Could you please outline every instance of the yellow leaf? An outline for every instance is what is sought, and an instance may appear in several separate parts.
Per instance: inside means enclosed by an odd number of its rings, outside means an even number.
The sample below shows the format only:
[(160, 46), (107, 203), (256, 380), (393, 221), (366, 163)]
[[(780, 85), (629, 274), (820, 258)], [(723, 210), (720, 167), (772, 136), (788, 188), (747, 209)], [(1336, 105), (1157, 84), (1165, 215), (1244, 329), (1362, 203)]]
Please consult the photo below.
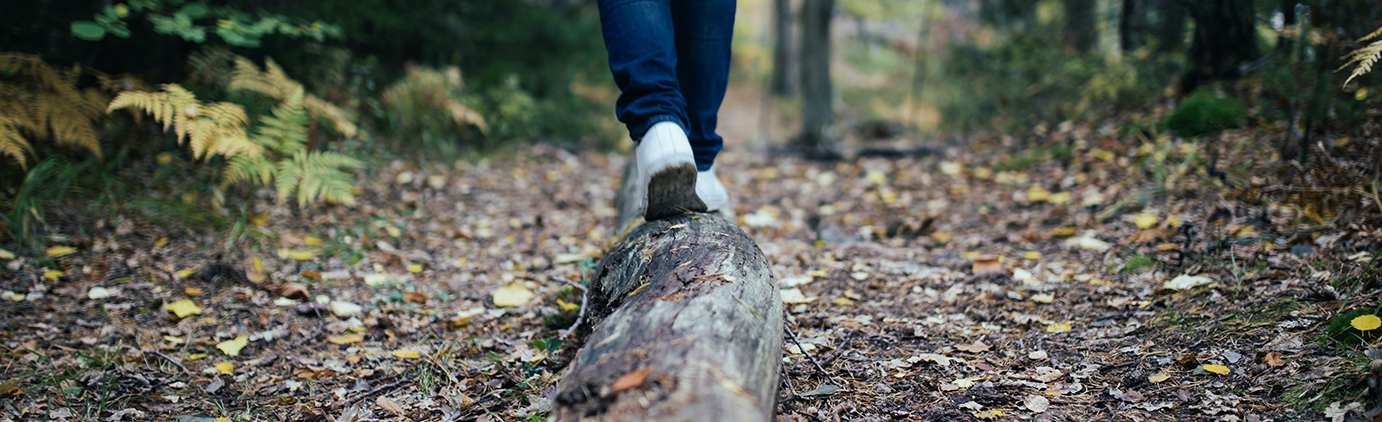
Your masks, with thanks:
[(1033, 186), (1027, 190), (1027, 200), (1031, 202), (1046, 202), (1051, 200), (1052, 193), (1044, 188), (1037, 186)]
[(43, 277), (56, 281), (65, 274), (63, 271), (55, 270), (48, 270), (44, 272)]
[(946, 231), (936, 231), (931, 234), (930, 237), (937, 242), (942, 243), (949, 243), (951, 238), (951, 233)]
[(420, 264), (410, 264), (407, 266), (407, 270), (411, 273), (419, 273), (423, 271), (423, 266)]
[(314, 259), (315, 255), (311, 251), (306, 251), (283, 249), (278, 249), (277, 254), (280, 258), (287, 259), (292, 259), (300, 261), (305, 261)]
[(558, 298), (557, 303), (563, 311), (570, 311), (578, 309), (580, 305), (573, 303), (568, 303)]
[(194, 361), (206, 358), (209, 355), (202, 353), (194, 353), (186, 356), (184, 360), (189, 361)]
[(157, 239), (152, 247), (157, 248), (161, 248), (167, 245), (169, 241), (166, 237), (165, 237)]
[(248, 336), (241, 335), (233, 339), (222, 342), (216, 345), (216, 347), (228, 356), (233, 357), (238, 356), (240, 352), (248, 343)]
[(392, 355), (397, 358), (404, 359), (413, 359), (418, 358), (422, 355), (418, 352), (410, 350), (406, 350), (400, 349), (392, 352)]
[(1167, 217), (1166, 222), (1169, 227), (1175, 228), (1180, 226), (1181, 222), (1179, 216), (1175, 215), (1171, 215)]
[(967, 252), (962, 252), (961, 257), (965, 259), (968, 259), (972, 260), (980, 257), (980, 253), (976, 251), (965, 251)]
[(1351, 322), (1351, 326), (1360, 331), (1368, 331), (1378, 329), (1382, 324), (1382, 319), (1375, 315), (1363, 315), (1353, 319)]
[(264, 270), (263, 267), (262, 262), (259, 257), (254, 257), (252, 261), (253, 261), (253, 267), (256, 272), (260, 272), (261, 274)]
[(202, 290), (200, 288), (192, 287), (188, 287), (184, 289), (185, 293), (190, 296), (199, 296), (202, 294)]
[(1159, 218), (1156, 216), (1151, 214), (1147, 214), (1143, 213), (1145, 214), (1140, 214), (1135, 217), (1134, 222), (1137, 227), (1141, 229), (1148, 229), (1153, 227), (1159, 222)]
[(1032, 251), (1028, 251), (1023, 254), (1023, 258), (1025, 259), (1034, 260), (1039, 259), (1043, 256), (1040, 252)]
[(225, 363), (221, 363), (214, 366), (220, 374), (229, 375), (233, 375), (234, 365), (231, 363), (227, 362)]
[(1153, 383), (1158, 383), (1166, 381), (1170, 378), (1169, 374), (1162, 372), (1157, 373), (1157, 374), (1150, 376), (1148, 380)]
[(326, 338), (327, 342), (340, 345), (363, 342), (362, 335), (355, 333), (348, 333)]
[(308, 236), (304, 238), (305, 245), (310, 246), (318, 246), (322, 244), (323, 240), (317, 237), (313, 236)]
[(1054, 228), (1050, 230), (1050, 235), (1063, 237), (1068, 236), (1073, 236), (1076, 232), (1076, 227), (1063, 227), (1061, 228)]
[(868, 172), (866, 176), (867, 180), (872, 184), (881, 185), (887, 182), (887, 177), (885, 172), (874, 170)]
[(13, 252), (0, 248), (0, 259), (9, 260), (13, 260), (17, 256)]
[(174, 302), (165, 304), (165, 310), (172, 312), (179, 318), (184, 318), (191, 315), (197, 315), (202, 313), (202, 309), (190, 300), (185, 299)]
[(1061, 333), (1071, 331), (1072, 327), (1070, 324), (1062, 323), (1055, 323), (1046, 326), (1046, 331), (1052, 333)]
[(174, 344), (181, 344), (185, 343), (185, 340), (181, 338), (173, 336), (163, 336), (164, 340)]
[(500, 287), (493, 292), (493, 297), (495, 305), (501, 307), (513, 307), (526, 305), (535, 295), (520, 282), (515, 281), (506, 284)]
[(391, 225), (385, 227), (386, 231), (390, 237), (395, 237), (393, 238), (401, 237), (401, 229)]
[(1067, 202), (1071, 199), (1071, 193), (1067, 192), (1059, 192), (1051, 195), (1048, 201), (1054, 204), (1059, 205), (1063, 204)]
[(1203, 369), (1208, 372), (1210, 372), (1221, 375), (1225, 375), (1230, 373), (1231, 371), (1228, 367), (1221, 365), (1203, 365)]
[(806, 272), (807, 275), (813, 278), (820, 278), (828, 276), (828, 270), (824, 269), (819, 269), (817, 270), (813, 270)]
[(67, 246), (53, 246), (48, 249), (46, 253), (48, 257), (54, 257), (52, 258), (60, 257), (72, 254), (76, 252), (75, 248)]
[(194, 269), (183, 269), (185, 270), (180, 270), (175, 273), (180, 277), (178, 278), (187, 278), (193, 274), (195, 272)]

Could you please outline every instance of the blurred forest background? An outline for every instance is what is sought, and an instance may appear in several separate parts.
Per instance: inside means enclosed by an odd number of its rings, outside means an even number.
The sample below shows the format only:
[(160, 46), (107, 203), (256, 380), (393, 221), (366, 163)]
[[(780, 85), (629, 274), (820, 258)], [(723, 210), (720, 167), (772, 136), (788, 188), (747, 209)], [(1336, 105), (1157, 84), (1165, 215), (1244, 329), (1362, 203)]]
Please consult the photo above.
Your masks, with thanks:
[[(23, 2), (8, 6), (0, 24), (0, 242), (35, 251), (50, 236), (78, 234), (93, 214), (155, 214), (229, 230), (246, 225), (256, 186), (271, 187), (281, 202), (353, 201), (352, 182), (391, 158), (425, 156), (473, 160), (510, 146), (540, 142), (579, 148), (622, 149), (632, 145), (610, 110), (617, 93), (608, 74), (594, 0), (338, 1), (306, 2), (133, 0), (126, 2)], [(1367, 74), (1380, 48), (1370, 37), (1382, 18), (1382, 7), (1362, 0), (1041, 0), (741, 0), (737, 26), (730, 102), (749, 101), (761, 110), (752, 139), (730, 139), (732, 147), (793, 143), (791, 149), (835, 155), (867, 150), (873, 139), (906, 139), (909, 149), (1001, 138), (1005, 147), (1019, 148), (1076, 127), (1126, 137), (1211, 137), (1229, 127), (1257, 129), (1242, 148), (1266, 147), (1291, 164), (1281, 183), (1305, 183), (1307, 173), (1330, 173), (1310, 181), (1349, 191), (1377, 184), (1376, 160), (1340, 165), (1336, 157), (1377, 157), (1375, 77)], [(1319, 166), (1348, 166), (1341, 177)]]

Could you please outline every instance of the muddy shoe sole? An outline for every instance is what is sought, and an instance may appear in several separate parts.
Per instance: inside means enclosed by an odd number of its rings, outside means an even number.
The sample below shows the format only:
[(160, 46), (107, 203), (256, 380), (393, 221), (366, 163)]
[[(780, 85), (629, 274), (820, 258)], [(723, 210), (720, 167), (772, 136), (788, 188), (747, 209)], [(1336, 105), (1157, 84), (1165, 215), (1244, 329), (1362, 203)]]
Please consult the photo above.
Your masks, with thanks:
[(647, 205), (644, 215), (646, 220), (651, 221), (687, 212), (705, 212), (707, 208), (705, 203), (696, 195), (695, 188), (697, 170), (694, 165), (678, 165), (664, 169), (651, 176), (647, 189)]

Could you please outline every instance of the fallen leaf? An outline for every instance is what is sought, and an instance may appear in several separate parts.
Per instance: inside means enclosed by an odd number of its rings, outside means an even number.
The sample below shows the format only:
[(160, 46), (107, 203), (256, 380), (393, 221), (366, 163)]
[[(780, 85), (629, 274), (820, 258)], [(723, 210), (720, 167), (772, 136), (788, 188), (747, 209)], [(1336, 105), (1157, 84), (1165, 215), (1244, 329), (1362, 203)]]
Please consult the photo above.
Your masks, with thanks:
[(819, 298), (814, 296), (806, 298), (800, 289), (792, 288), (794, 289), (788, 289), (780, 290), (780, 293), (783, 303), (808, 303), (813, 302)]
[(557, 303), (560, 308), (564, 311), (570, 311), (578, 309), (580, 305), (575, 303), (568, 303), (560, 299), (557, 299)]
[(1029, 252), (1024, 252), (1023, 257), (1024, 259), (1033, 260), (1039, 259), (1042, 257), (1042, 253), (1034, 251), (1027, 251)]
[(1149, 377), (1148, 380), (1152, 383), (1160, 383), (1165, 381), (1169, 379), (1170, 375), (1163, 371)]
[(238, 356), (241, 351), (248, 343), (248, 337), (244, 335), (240, 335), (234, 339), (225, 341), (217, 344), (216, 348), (220, 350), (228, 356), (233, 357)]
[(628, 373), (618, 378), (613, 384), (611, 388), (612, 392), (619, 392), (641, 386), (652, 372), (652, 368), (643, 368)]
[(309, 293), (307, 288), (305, 285), (298, 283), (287, 283), (272, 289), (281, 297), (291, 299), (304, 299), (308, 297)]
[(169, 240), (165, 237), (163, 237), (156, 240), (153, 245), (153, 248), (157, 249), (166, 246), (169, 242)]
[(1064, 242), (1065, 245), (1082, 249), (1099, 252), (1107, 251), (1112, 245), (1089, 235), (1085, 235), (1068, 239)]
[(493, 292), (493, 298), (495, 306), (504, 307), (511, 307), (524, 306), (536, 296), (520, 282), (514, 281), (506, 284), (500, 287)]
[(308, 236), (303, 239), (306, 246), (318, 246), (322, 244), (323, 240), (317, 237), (313, 236)]
[(54, 246), (47, 249), (46, 254), (49, 257), (55, 258), (64, 256), (72, 254), (77, 251), (75, 248), (67, 246)]
[(789, 353), (793, 355), (801, 355), (809, 352), (816, 349), (817, 345), (810, 343), (804, 343), (799, 346), (795, 344), (789, 344), (786, 348)]
[(376, 403), (379, 407), (395, 416), (403, 416), (405, 413), (404, 408), (395, 401), (383, 396), (381, 396), (376, 399)]
[(328, 305), (331, 311), (336, 317), (346, 318), (363, 314), (363, 307), (354, 303), (343, 301), (333, 301)]
[(1270, 367), (1275, 368), (1287, 365), (1280, 352), (1268, 352), (1263, 358), (1263, 363), (1268, 364)]
[(1180, 275), (1163, 284), (1162, 288), (1172, 290), (1182, 290), (1214, 283), (1215, 280), (1211, 278), (1202, 276)]
[(226, 375), (233, 375), (234, 364), (227, 362), (215, 365), (215, 368), (218, 373)]
[(1002, 272), (1003, 268), (1002, 264), (996, 256), (986, 255), (974, 259), (972, 266), (972, 274), (978, 274), (986, 272)]
[(92, 300), (97, 300), (107, 298), (111, 296), (111, 294), (109, 290), (101, 286), (94, 286), (88, 290), (88, 298)]
[(1033, 294), (1030, 298), (1033, 302), (1046, 304), (1047, 303), (1052, 303), (1054, 299), (1053, 295), (1049, 293), (1042, 293), (1038, 294)]
[(924, 361), (928, 361), (947, 368), (950, 364), (952, 359), (944, 355), (933, 353), (923, 353), (914, 357), (917, 362)]
[(1360, 331), (1369, 331), (1377, 329), (1382, 325), (1382, 319), (1375, 315), (1362, 315), (1353, 319), (1350, 323), (1352, 327)]
[(392, 355), (397, 358), (404, 359), (413, 359), (421, 357), (420, 353), (412, 350), (399, 349), (392, 352)]
[(1029, 395), (1024, 401), (1024, 407), (1035, 413), (1041, 413), (1047, 410), (1050, 405), (1049, 399), (1039, 395)]
[(172, 312), (179, 318), (184, 318), (191, 315), (197, 315), (202, 313), (202, 309), (192, 301), (187, 299), (171, 302), (164, 305), (165, 310)]
[(200, 288), (192, 287), (188, 287), (184, 289), (184, 293), (190, 296), (199, 296), (202, 294), (202, 290)]
[(177, 276), (181, 279), (185, 279), (189, 277), (195, 273), (195, 269), (186, 269), (180, 270), (176, 272)]
[(58, 281), (61, 277), (65, 275), (64, 271), (54, 270), (48, 270), (43, 273), (44, 277), (54, 281)]
[(1057, 369), (1046, 366), (1040, 366), (1035, 368), (1035, 372), (1032, 378), (1038, 381), (1048, 383), (1056, 381), (1063, 377), (1065, 373)]
[(1071, 236), (1076, 233), (1076, 227), (1063, 227), (1061, 228), (1054, 228), (1050, 230), (1049, 234), (1052, 236), (1062, 237)]
[(1061, 333), (1071, 331), (1072, 327), (1070, 324), (1062, 323), (1053, 323), (1046, 326), (1046, 331), (1052, 333)]
[(586, 256), (585, 254), (575, 253), (565, 253), (561, 254), (557, 254), (554, 259), (554, 263), (559, 265), (578, 262), (584, 260)]
[(330, 343), (340, 345), (356, 343), (363, 341), (363, 337), (357, 333), (348, 333), (330, 337), (325, 340)]
[(1145, 213), (1137, 215), (1134, 219), (1134, 224), (1140, 229), (1149, 229), (1155, 226), (1159, 222), (1159, 218), (1155, 215)]
[(6, 249), (0, 248), (0, 259), (8, 260), (12, 260), (16, 258), (16, 255), (12, 252)]
[(280, 249), (276, 252), (278, 256), (283, 259), (291, 259), (299, 261), (306, 261), (314, 259), (315, 255), (309, 251)]
[(1221, 375), (1228, 375), (1231, 371), (1228, 367), (1221, 365), (1203, 365), (1202, 368), (1205, 371)]
[(1039, 202), (1045, 202), (1050, 201), (1052, 195), (1050, 191), (1038, 186), (1032, 186), (1027, 190), (1026, 195), (1027, 200), (1034, 203)]
[(939, 169), (942, 173), (946, 175), (953, 176), (959, 175), (962, 169), (961, 164), (949, 161), (944, 161), (939, 164)]
[(809, 392), (803, 393), (799, 396), (808, 397), (824, 395), (828, 395), (836, 392), (840, 390), (840, 388), (833, 384), (823, 384)]
[(410, 264), (406, 267), (408, 272), (413, 273), (419, 273), (423, 271), (423, 266), (420, 264)]
[(976, 340), (973, 344), (965, 345), (958, 345), (954, 348), (966, 352), (975, 353), (979, 353), (987, 351), (991, 349), (991, 346), (986, 344), (981, 340)]
[(407, 292), (403, 293), (403, 297), (404, 301), (408, 302), (421, 304), (425, 304), (427, 300), (427, 296), (425, 294), (417, 292)]

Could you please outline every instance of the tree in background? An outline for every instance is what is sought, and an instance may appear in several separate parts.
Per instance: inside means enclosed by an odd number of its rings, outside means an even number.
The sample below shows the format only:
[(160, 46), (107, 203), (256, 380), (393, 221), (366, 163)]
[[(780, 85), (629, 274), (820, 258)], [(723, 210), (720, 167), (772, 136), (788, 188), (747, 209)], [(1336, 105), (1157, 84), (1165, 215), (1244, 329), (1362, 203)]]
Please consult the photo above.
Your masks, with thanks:
[(771, 84), (770, 89), (773, 94), (779, 96), (789, 96), (794, 94), (796, 82), (792, 76), (792, 36), (793, 22), (791, 8), (791, 0), (773, 0), (773, 32), (774, 36)]
[(834, 6), (834, 0), (805, 0), (802, 9), (801, 57), (802, 109), (803, 130), (798, 141), (799, 145), (810, 153), (822, 152), (827, 148), (826, 128), (831, 124), (834, 112), (832, 88), (830, 74), (830, 35), (831, 19)]
[(1181, 1), (1195, 21), (1194, 37), (1188, 53), (1188, 69), (1182, 79), (1182, 93), (1189, 93), (1201, 83), (1210, 80), (1239, 77), (1245, 73), (1247, 64), (1259, 58), (1256, 35), (1254, 2), (1250, 0)]
[(1096, 4), (1094, 0), (1064, 0), (1064, 7), (1066, 19), (1064, 30), (1064, 40), (1067, 48), (1073, 49), (1076, 53), (1086, 53), (1092, 51), (1097, 44), (1099, 34), (1096, 22)]

